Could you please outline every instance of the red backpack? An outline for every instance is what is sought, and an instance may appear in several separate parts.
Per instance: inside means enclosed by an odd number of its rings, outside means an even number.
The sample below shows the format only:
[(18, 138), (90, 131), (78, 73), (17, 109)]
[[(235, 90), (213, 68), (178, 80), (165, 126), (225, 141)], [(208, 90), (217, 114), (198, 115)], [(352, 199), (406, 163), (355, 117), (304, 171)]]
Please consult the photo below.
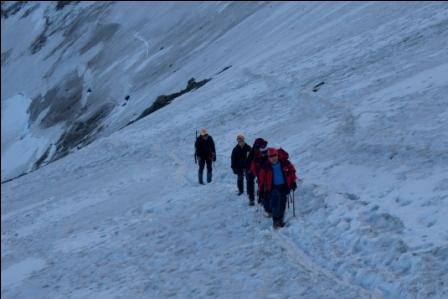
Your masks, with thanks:
[(292, 164), (288, 159), (289, 159), (289, 155), (284, 149), (280, 148), (276, 151), (278, 152), (278, 157), (279, 161), (288, 165), (284, 171), (288, 170), (289, 171), (287, 179), (288, 186), (290, 186), (291, 187), (294, 182), (295, 184), (296, 179), (297, 179), (295, 167)]

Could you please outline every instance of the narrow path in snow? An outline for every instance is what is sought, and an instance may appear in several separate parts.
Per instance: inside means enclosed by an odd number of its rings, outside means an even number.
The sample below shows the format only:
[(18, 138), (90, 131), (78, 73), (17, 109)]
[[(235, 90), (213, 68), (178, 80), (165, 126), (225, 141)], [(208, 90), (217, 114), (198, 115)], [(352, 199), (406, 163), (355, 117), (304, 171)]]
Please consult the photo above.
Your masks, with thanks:
[[(38, 198), (14, 207), (2, 221), (2, 262), (2, 273), (14, 273), (14, 281), (6, 280), (1, 296), (27, 298), (23, 284), (35, 284), (36, 296), (82, 297), (86, 293), (97, 295), (112, 294), (120, 296), (164, 298), (168, 297), (269, 298), (305, 297), (346, 298), (376, 298), (375, 294), (344, 281), (315, 263), (281, 231), (272, 231), (270, 219), (264, 218), (260, 207), (248, 207), (247, 197), (235, 195), (235, 177), (227, 175), (221, 164), (214, 168), (214, 181), (204, 186), (197, 184), (197, 165), (185, 162), (176, 152), (166, 150), (161, 144), (152, 143), (147, 156), (146, 148), (120, 160), (81, 169), (54, 177), (53, 185), (57, 186), (68, 179), (71, 196), (63, 198), (56, 197), (57, 189), (48, 190), (46, 194), (54, 194), (46, 202)], [(26, 260), (40, 262), (31, 272), (16, 272)], [(20, 191), (27, 195), (49, 178), (40, 175), (28, 189)], [(88, 178), (82, 175), (85, 170), (91, 174)], [(77, 182), (84, 188), (76, 188)]]
[[(290, 262), (299, 266), (300, 270), (309, 273), (315, 280), (321, 280), (323, 276), (328, 280), (332, 281), (341, 287), (352, 290), (357, 293), (363, 298), (381, 298), (381, 294), (377, 292), (368, 290), (344, 280), (340, 278), (330, 271), (326, 270), (314, 262), (311, 257), (306, 254), (287, 236), (281, 230), (275, 231), (271, 228), (262, 228), (271, 225), (271, 219), (268, 219), (263, 216), (263, 209), (261, 205), (254, 207), (247, 206), (248, 198), (245, 196), (238, 197), (232, 194), (232, 190), (236, 187), (228, 183), (214, 183), (209, 186), (212, 190), (205, 190), (211, 193), (221, 193), (213, 190), (225, 190), (226, 193), (230, 193), (230, 197), (236, 198), (236, 201), (231, 201), (234, 211), (227, 211), (235, 214), (235, 220), (240, 220), (240, 227), (247, 227), (249, 231), (249, 235), (266, 235), (266, 232), (272, 232), (272, 239), (268, 241), (253, 242), (239, 246), (238, 248), (247, 250), (254, 251), (256, 247), (265, 247), (266, 242), (270, 242), (283, 248), (282, 251), (288, 258)], [(196, 184), (192, 178), (188, 178), (188, 165), (173, 152), (169, 152), (168, 156), (175, 161), (178, 168), (176, 172), (178, 181), (183, 174), (185, 179), (190, 183)], [(240, 206), (241, 198), (243, 202), (243, 207)], [(286, 209), (285, 217), (289, 213)], [(276, 254), (271, 251), (270, 255)]]

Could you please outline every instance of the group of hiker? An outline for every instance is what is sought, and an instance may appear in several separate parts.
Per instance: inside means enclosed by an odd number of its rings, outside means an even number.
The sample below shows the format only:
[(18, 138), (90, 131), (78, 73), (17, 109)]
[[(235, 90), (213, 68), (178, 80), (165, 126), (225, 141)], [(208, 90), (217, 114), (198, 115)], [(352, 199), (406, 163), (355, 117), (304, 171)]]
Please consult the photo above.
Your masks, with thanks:
[[(231, 167), (237, 178), (238, 195), (244, 194), (244, 178), (246, 181), (246, 187), (250, 206), (255, 206), (255, 179), (258, 186), (257, 199), (258, 203), (263, 205), (264, 211), (266, 217), (272, 217), (274, 228), (279, 228), (285, 226), (284, 217), (288, 195), (297, 188), (296, 179), (296, 170), (289, 160), (289, 156), (287, 152), (281, 148), (267, 147), (268, 142), (262, 138), (256, 138), (252, 147), (245, 142), (245, 138), (242, 134), (238, 134), (236, 139), (237, 143), (232, 151), (231, 158)], [(195, 159), (197, 158), (199, 166), (198, 176), (199, 184), (204, 184), (203, 179), (204, 166), (207, 165), (207, 181), (209, 184), (212, 180), (212, 164), (216, 159), (216, 153), (214, 141), (205, 128), (200, 130), (200, 136), (196, 137), (195, 148)]]

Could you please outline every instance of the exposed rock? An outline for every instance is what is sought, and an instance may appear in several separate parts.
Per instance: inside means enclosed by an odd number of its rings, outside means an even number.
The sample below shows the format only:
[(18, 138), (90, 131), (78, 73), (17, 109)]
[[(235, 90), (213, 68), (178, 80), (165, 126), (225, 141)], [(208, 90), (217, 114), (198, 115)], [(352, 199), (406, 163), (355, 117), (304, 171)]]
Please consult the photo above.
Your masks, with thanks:
[(141, 119), (163, 107), (167, 105), (173, 100), (178, 97), (186, 93), (199, 88), (201, 87), (211, 80), (212, 79), (205, 79), (201, 81), (197, 82), (196, 82), (194, 78), (191, 78), (187, 83), (187, 85), (185, 89), (179, 92), (168, 95), (162, 95), (158, 97), (157, 98), (150, 107), (149, 107), (143, 111), (141, 115), (134, 120), (128, 123), (127, 125), (131, 124)]
[(313, 88), (313, 92), (317, 92), (320, 88), (321, 86), (325, 84), (325, 82), (320, 82), (320, 83), (314, 86)]
[(80, 148), (88, 144), (93, 141), (95, 134), (101, 130), (101, 123), (110, 113), (113, 109), (115, 105), (109, 104), (105, 104), (86, 120), (84, 121), (75, 121), (67, 131), (64, 134), (59, 140), (56, 145), (56, 152), (52, 160), (58, 159), (66, 155), (74, 148)]
[(56, 7), (55, 8), (56, 10), (60, 10), (64, 8), (66, 6), (72, 3), (76, 3), (75, 4), (79, 2), (80, 1), (57, 1)]
[(17, 13), (26, 5), (28, 1), (17, 1), (11, 4), (6, 1), (2, 1), (1, 4), (1, 16), (6, 19), (11, 16), (15, 15)]

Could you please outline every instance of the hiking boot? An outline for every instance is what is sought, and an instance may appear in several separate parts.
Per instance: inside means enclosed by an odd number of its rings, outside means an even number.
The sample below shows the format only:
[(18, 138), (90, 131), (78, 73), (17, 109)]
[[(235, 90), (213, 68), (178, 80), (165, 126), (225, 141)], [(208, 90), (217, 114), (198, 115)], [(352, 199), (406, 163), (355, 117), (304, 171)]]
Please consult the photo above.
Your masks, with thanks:
[(253, 200), (249, 201), (249, 206), (254, 206), (255, 204)]
[(284, 227), (285, 224), (284, 224), (283, 220), (276, 220), (274, 221), (273, 222), (273, 227), (274, 229), (278, 229)]
[(239, 196), (243, 194), (245, 192), (241, 191), (238, 191), (237, 195)]
[(211, 183), (212, 179), (212, 174), (208, 172), (207, 175), (207, 183)]
[(268, 212), (265, 212), (264, 215), (266, 218), (271, 218), (272, 217), (272, 213)]

